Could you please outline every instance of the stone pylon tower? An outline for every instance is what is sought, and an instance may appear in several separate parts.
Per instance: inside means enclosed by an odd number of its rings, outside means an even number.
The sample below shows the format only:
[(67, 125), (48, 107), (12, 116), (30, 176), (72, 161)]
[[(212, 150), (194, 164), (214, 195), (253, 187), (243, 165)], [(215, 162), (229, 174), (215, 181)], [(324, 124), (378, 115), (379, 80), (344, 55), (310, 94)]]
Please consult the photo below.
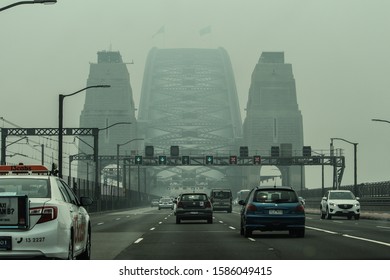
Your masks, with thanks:
[[(279, 146), (280, 152), (283, 156), (297, 156), (302, 155), (303, 139), (303, 124), (301, 112), (298, 107), (295, 82), (292, 70), (292, 65), (284, 62), (284, 52), (263, 52), (252, 74), (245, 119), (243, 128), (244, 138), (244, 145), (248, 146), (250, 154), (254, 154), (270, 156), (271, 146)], [(304, 188), (304, 170), (298, 166), (275, 166), (281, 171), (282, 179), (282, 185), (291, 186), (296, 189)], [(260, 185), (260, 169), (255, 167), (247, 170), (247, 185)]]
[[(87, 86), (105, 84), (111, 87), (106, 89), (92, 88), (87, 90), (83, 109), (80, 116), (80, 127), (86, 127), (103, 129), (99, 132), (99, 155), (116, 155), (117, 151), (117, 144), (122, 144), (137, 137), (137, 124), (135, 116), (135, 108), (129, 74), (126, 63), (123, 62), (121, 55), (118, 51), (98, 51), (98, 63), (90, 63), (90, 70), (87, 82)], [(92, 137), (83, 137), (79, 143), (79, 153), (93, 154), (93, 152), (90, 146), (94, 146)], [(131, 151), (137, 150), (139, 145), (138, 141), (134, 141), (120, 148), (121, 155), (126, 154), (130, 155)], [(88, 171), (86, 165), (79, 162), (78, 167), (79, 178), (85, 178)], [(115, 159), (111, 162), (100, 162), (101, 168), (110, 163), (115, 164)], [(119, 122), (132, 122), (128, 124), (115, 125), (107, 129), (105, 128)], [(89, 174), (90, 179), (92, 174)]]

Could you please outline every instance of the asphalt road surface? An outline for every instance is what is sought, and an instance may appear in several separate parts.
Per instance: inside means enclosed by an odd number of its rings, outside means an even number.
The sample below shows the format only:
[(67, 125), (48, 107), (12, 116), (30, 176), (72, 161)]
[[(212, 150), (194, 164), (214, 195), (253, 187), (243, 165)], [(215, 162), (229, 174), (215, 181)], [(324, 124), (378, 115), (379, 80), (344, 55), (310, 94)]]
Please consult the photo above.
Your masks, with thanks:
[(155, 208), (147, 207), (118, 212), (92, 214), (92, 259), (99, 260), (369, 260), (390, 259), (390, 221), (382, 220), (349, 220), (335, 217), (331, 220), (321, 220), (318, 214), (306, 214), (306, 234), (304, 238), (289, 237), (288, 232), (255, 232), (251, 238), (245, 238), (239, 234), (240, 219), (237, 207), (232, 213), (220, 212), (214, 212), (213, 224), (208, 224), (204, 221), (184, 221), (180, 224), (176, 224), (174, 215), (171, 210), (159, 210)]

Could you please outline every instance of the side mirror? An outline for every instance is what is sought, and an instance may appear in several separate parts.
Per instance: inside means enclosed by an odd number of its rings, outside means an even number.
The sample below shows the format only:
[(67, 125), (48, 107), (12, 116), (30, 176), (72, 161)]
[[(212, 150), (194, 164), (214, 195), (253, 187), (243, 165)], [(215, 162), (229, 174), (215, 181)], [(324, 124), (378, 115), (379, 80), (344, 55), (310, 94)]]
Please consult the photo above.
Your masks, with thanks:
[(92, 198), (83, 196), (84, 197), (80, 197), (80, 202), (82, 206), (88, 206), (92, 204), (93, 203), (93, 199)]
[(245, 201), (243, 200), (239, 200), (238, 203), (240, 205), (245, 205)]

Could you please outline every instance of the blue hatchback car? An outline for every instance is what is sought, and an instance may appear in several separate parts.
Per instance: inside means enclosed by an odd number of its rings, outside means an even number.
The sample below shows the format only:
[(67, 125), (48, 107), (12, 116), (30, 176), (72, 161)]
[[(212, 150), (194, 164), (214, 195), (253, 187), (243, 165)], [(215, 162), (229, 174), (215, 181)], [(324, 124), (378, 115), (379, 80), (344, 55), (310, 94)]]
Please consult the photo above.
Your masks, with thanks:
[(242, 206), (241, 211), (240, 233), (246, 237), (250, 237), (255, 230), (264, 231), (289, 231), (290, 236), (304, 237), (305, 233), (305, 212), (304, 207), (300, 202), (296, 193), (291, 187), (257, 187), (252, 189), (245, 200), (240, 200), (238, 203)]

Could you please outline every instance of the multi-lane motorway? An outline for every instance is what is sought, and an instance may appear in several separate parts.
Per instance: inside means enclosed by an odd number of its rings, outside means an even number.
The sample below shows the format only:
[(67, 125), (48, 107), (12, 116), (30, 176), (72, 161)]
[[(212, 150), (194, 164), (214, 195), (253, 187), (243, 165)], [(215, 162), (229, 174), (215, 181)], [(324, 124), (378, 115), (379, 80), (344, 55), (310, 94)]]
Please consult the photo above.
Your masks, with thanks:
[(180, 224), (175, 224), (175, 217), (171, 210), (159, 210), (155, 208), (145, 207), (126, 211), (103, 213), (93, 213), (92, 218), (92, 259), (99, 260), (205, 260), (210, 259), (223, 260), (336, 260), (357, 259), (361, 260), (380, 259), (390, 260), (390, 221), (380, 220), (348, 220), (344, 218), (334, 218), (330, 220), (321, 220), (317, 214), (306, 214), (306, 236), (302, 238), (289, 237), (287, 232), (268, 232), (256, 233), (250, 238), (245, 238), (239, 234), (239, 209), (235, 209), (233, 213), (215, 212), (213, 224), (208, 224), (204, 221), (184, 221)]

